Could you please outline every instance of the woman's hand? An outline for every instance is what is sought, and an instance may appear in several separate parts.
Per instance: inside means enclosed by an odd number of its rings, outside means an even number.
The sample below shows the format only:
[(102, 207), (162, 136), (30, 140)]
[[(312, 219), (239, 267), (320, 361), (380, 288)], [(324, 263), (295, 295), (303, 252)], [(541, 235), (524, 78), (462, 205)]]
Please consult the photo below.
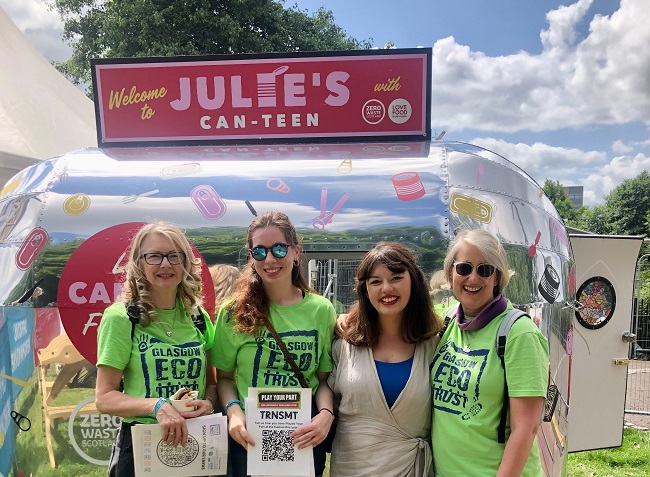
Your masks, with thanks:
[(290, 434), (293, 444), (297, 446), (300, 449), (310, 446), (314, 447), (321, 443), (327, 437), (330, 428), (334, 420), (334, 415), (324, 409), (314, 416), (309, 424), (302, 426), (297, 429)]
[(246, 427), (246, 417), (239, 405), (233, 405), (228, 410), (228, 425), (229, 435), (238, 443), (248, 451), (248, 445), (255, 446), (255, 443), (248, 433)]
[(161, 428), (163, 441), (168, 445), (176, 447), (180, 444), (185, 447), (188, 436), (188, 432), (185, 419), (182, 415), (177, 412), (169, 402), (162, 405), (156, 414), (156, 418)]
[[(190, 400), (186, 401), (185, 405), (189, 409), (180, 413), (181, 416), (186, 419), (212, 414), (214, 406), (212, 402), (208, 399), (198, 400)], [(196, 409), (191, 409), (194, 407)]]
[(338, 315), (336, 322), (334, 331), (336, 337), (341, 338), (345, 332), (347, 328), (348, 324), (349, 314), (340, 314), (342, 315)]

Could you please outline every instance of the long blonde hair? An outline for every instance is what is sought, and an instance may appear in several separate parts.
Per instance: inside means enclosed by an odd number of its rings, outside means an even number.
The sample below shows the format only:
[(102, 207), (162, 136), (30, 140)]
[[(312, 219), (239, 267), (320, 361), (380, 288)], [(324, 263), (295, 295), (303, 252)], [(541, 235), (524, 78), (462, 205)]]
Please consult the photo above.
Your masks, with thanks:
[(132, 240), (129, 260), (126, 267), (126, 277), (123, 287), (122, 301), (136, 305), (140, 310), (140, 322), (141, 326), (147, 326), (158, 317), (150, 292), (150, 284), (145, 275), (142, 265), (142, 244), (145, 238), (152, 234), (158, 234), (169, 240), (177, 251), (185, 253), (186, 259), (182, 265), (184, 272), (183, 277), (177, 289), (176, 297), (181, 300), (185, 310), (191, 315), (193, 308), (201, 302), (202, 285), (201, 274), (201, 262), (199, 258), (195, 257), (189, 242), (180, 228), (173, 224), (160, 221), (147, 224), (140, 229)]
[(215, 309), (218, 310), (221, 305), (228, 300), (234, 289), (237, 280), (241, 273), (237, 267), (225, 264), (215, 264), (209, 268), (214, 286), (215, 294)]

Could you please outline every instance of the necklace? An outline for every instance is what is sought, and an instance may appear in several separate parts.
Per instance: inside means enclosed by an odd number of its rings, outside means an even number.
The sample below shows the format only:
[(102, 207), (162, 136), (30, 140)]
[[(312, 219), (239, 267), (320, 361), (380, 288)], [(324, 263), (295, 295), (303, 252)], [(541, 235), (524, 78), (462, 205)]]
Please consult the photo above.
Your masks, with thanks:
[[(174, 318), (170, 329), (164, 333), (169, 337), (171, 337), (174, 329), (176, 320), (178, 313), (178, 309), (175, 309)], [(158, 323), (161, 325), (170, 326), (167, 322), (161, 321)]]
[(470, 333), (462, 331), (461, 333), (464, 343), (467, 339), (467, 343), (463, 345), (463, 351), (468, 354), (471, 350), (471, 342)]

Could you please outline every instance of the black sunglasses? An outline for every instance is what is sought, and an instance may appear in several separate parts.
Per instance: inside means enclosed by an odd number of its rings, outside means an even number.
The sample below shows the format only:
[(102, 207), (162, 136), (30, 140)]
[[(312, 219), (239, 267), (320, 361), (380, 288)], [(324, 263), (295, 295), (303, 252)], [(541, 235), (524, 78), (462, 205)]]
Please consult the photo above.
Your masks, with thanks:
[(161, 265), (165, 257), (168, 261), (172, 265), (176, 265), (181, 264), (185, 262), (186, 256), (184, 252), (178, 252), (174, 251), (166, 254), (160, 253), (145, 253), (141, 256), (147, 264), (152, 265)]
[(267, 257), (267, 251), (270, 251), (272, 255), (276, 258), (280, 259), (286, 257), (288, 250), (289, 245), (282, 243), (277, 243), (269, 247), (259, 246), (253, 247), (250, 251), (251, 256), (257, 261), (264, 261)]
[[(474, 265), (468, 262), (454, 262), (453, 266), (454, 265), (456, 273), (461, 276), (467, 276), (471, 274), (474, 269)], [(476, 266), (477, 273), (480, 277), (487, 278), (491, 277), (496, 271), (496, 267), (492, 265), (483, 263)]]

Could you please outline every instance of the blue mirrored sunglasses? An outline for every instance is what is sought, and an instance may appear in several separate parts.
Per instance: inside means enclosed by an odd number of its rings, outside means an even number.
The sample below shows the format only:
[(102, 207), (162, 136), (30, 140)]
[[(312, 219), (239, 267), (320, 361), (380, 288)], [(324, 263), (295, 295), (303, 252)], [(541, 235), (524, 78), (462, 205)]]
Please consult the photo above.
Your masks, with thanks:
[(272, 255), (276, 258), (280, 259), (286, 257), (288, 250), (289, 245), (282, 243), (278, 243), (269, 247), (257, 246), (251, 249), (250, 252), (251, 256), (257, 261), (264, 261), (267, 257), (267, 252), (270, 251)]

